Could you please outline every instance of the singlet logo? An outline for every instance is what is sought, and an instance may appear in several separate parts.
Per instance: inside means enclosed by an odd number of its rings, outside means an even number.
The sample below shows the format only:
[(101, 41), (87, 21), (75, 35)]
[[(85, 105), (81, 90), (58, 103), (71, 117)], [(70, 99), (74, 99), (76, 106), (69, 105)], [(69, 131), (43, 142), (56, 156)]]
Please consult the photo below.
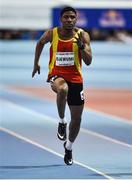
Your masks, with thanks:
[(56, 55), (56, 66), (73, 66), (74, 64), (74, 52), (57, 52)]

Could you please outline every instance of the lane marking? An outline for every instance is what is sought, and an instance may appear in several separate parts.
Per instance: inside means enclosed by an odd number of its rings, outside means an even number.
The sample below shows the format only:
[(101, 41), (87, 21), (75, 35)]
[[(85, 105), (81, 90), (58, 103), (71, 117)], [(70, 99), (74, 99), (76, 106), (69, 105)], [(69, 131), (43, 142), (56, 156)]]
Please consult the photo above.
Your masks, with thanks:
[(85, 110), (88, 111), (89, 111), (96, 114), (110, 119), (116, 121), (121, 121), (123, 123), (131, 124), (132, 126), (132, 124), (131, 120), (129, 120), (125, 118), (117, 117), (119, 116), (109, 114), (104, 112), (89, 108), (85, 107)]
[[(18, 109), (27, 113), (41, 118), (44, 119), (49, 122), (50, 120), (53, 123), (57, 124), (58, 123), (58, 119), (54, 118), (51, 117), (40, 113), (34, 111), (30, 109), (24, 107), (20, 105), (14, 103), (10, 101), (4, 100), (0, 100), (0, 101), (5, 102), (5, 103), (14, 107), (17, 109)], [(115, 139), (104, 135), (90, 130), (82, 128), (80, 128), (80, 131), (83, 133), (91, 135), (96, 137), (99, 138), (103, 139), (112, 143), (114, 143), (128, 148), (132, 148), (132, 144), (129, 144)]]
[[(100, 111), (90, 108), (86, 107), (83, 108), (87, 111), (89, 111), (98, 115), (111, 119), (113, 121), (122, 121), (120, 122), (130, 124), (132, 125), (132, 124), (131, 120), (129, 120), (126, 118), (122, 118), (118, 116), (110, 114)], [(28, 96), (32, 98), (42, 99), (40, 98), (42, 97), (33, 96), (35, 95), (28, 93), (30, 92), (21, 91), (23, 90), (19, 91), (15, 89), (10, 88), (10, 86), (4, 85), (2, 84), (1, 86), (4, 91), (5, 88), (7, 92), (8, 91), (12, 93), (14, 93), (20, 95)], [(11, 90), (8, 90), (9, 89)]]
[(128, 148), (132, 148), (132, 144), (130, 144), (117, 140), (107, 136), (103, 135), (99, 133), (97, 133), (93, 131), (87, 129), (81, 128), (81, 132), (95, 136), (99, 138), (107, 140), (113, 143), (118, 144), (124, 146)]
[[(47, 151), (62, 158), (63, 158), (63, 155), (54, 151), (53, 150), (46, 147), (32, 140), (17, 133), (6, 128), (0, 127), (0, 131), (2, 131), (8, 133), (8, 134), (13, 136), (26, 142), (35, 146), (37, 146), (37, 147)], [(89, 166), (84, 164), (77, 161), (74, 161), (74, 163), (83, 167), (96, 173), (100, 175), (105, 177), (106, 178), (110, 180), (114, 180), (114, 178), (104, 173), (93, 168)]]

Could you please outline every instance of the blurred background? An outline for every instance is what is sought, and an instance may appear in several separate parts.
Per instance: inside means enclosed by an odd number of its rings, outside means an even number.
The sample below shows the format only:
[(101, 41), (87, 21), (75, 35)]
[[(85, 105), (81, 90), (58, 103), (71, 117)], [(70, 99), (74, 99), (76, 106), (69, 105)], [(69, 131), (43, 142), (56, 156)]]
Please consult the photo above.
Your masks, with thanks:
[[(72, 6), (77, 9), (78, 15), (78, 19), (77, 26), (81, 27), (90, 34), (92, 51), (93, 53), (93, 62), (90, 67), (83, 66), (84, 81), (86, 93), (86, 99), (88, 99), (88, 105), (89, 107), (97, 110), (115, 115), (128, 119), (132, 119), (132, 114), (131, 110), (132, 104), (131, 100), (132, 96), (131, 90), (132, 88), (132, 1), (130, 0), (54, 0), (46, 1), (40, 0), (0, 0), (0, 54), (1, 86), (23, 88), (21, 87), (28, 88), (30, 87), (35, 88), (42, 88), (44, 87), (49, 88), (46, 81), (48, 70), (48, 62), (49, 58), (48, 54), (49, 44), (46, 45), (41, 57), (41, 76), (38, 76), (33, 79), (31, 78), (36, 42), (46, 30), (55, 26), (59, 26), (59, 16), (60, 10), (63, 6), (68, 5)], [(31, 89), (30, 93), (32, 93)]]
[[(113, 179), (105, 175), (106, 174), (114, 178), (125, 179), (132, 179), (132, 130), (131, 126), (132, 122), (132, 0), (0, 0), (0, 107), (0, 156), (0, 178), (5, 179), (44, 178), (48, 179), (55, 178), (59, 179), (74, 178), (72, 179), (84, 178), (97, 179), (101, 177), (108, 179)], [(90, 66), (83, 65), (84, 88), (85, 94), (85, 107), (82, 119), (81, 130), (77, 140), (74, 145), (74, 159), (83, 165), (83, 173), (82, 168), (75, 165), (70, 168), (64, 165), (63, 158), (64, 151), (62, 142), (58, 141), (56, 134), (58, 122), (58, 114), (56, 106), (56, 98), (50, 87), (49, 83), (46, 82), (47, 78), (49, 57), (49, 43), (45, 45), (40, 60), (41, 70), (41, 74), (31, 78), (34, 60), (35, 49), (37, 41), (46, 30), (55, 26), (59, 26), (59, 13), (61, 8), (66, 5), (70, 5), (77, 9), (78, 17), (77, 25), (89, 33), (91, 41), (93, 60)], [(70, 109), (66, 108), (66, 121), (70, 122), (69, 110)], [(28, 143), (34, 144), (34, 146)]]
[(90, 33), (91, 40), (95, 41), (115, 41), (132, 42), (132, 19), (131, 21), (132, 14), (131, 10), (132, 6), (132, 0), (110, 0), (112, 1), (104, 0), (93, 0), (95, 1), (87, 0), (52, 0), (48, 2), (41, 0), (36, 0), (38, 1), (32, 0), (27, 1), (15, 0), (0, 0), (0, 39), (13, 40), (19, 39), (24, 40), (37, 40), (44, 31), (56, 25), (59, 25), (59, 11), (61, 6), (68, 5), (72, 6), (78, 10), (78, 21), (77, 25), (83, 28)]

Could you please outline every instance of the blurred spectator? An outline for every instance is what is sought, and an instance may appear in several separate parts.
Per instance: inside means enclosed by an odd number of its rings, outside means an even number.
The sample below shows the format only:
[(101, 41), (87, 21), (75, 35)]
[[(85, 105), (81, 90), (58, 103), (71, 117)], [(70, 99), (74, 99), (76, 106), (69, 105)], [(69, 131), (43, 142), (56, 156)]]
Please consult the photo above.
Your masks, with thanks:
[(101, 40), (106, 40), (106, 39), (109, 34), (109, 32), (101, 30), (95, 28), (91, 30), (90, 33), (91, 40), (98, 40), (96, 41)]
[(131, 35), (126, 31), (120, 31), (122, 32), (118, 31), (117, 30), (116, 35), (117, 39), (126, 43), (132, 43), (132, 35)]
[(10, 40), (12, 38), (11, 35), (10, 31), (0, 31), (0, 39)]
[[(91, 41), (119, 41), (132, 43), (132, 31), (118, 30), (101, 30), (94, 28), (95, 29), (87, 30), (85, 28), (85, 31), (88, 31), (90, 35)], [(0, 39), (9, 40), (38, 40), (43, 33), (45, 31), (39, 30), (0, 30)]]

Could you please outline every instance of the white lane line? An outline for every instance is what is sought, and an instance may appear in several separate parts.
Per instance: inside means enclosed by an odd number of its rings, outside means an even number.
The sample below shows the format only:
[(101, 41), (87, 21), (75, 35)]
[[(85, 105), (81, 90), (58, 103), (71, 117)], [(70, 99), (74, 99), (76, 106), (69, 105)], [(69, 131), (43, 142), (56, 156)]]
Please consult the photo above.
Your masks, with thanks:
[(101, 134), (99, 133), (97, 133), (93, 131), (82, 128), (81, 127), (81, 132), (95, 136), (99, 138), (107, 140), (113, 143), (118, 144), (124, 146), (128, 148), (132, 148), (132, 145), (127, 143), (125, 143), (123, 142), (109, 137)]
[[(132, 122), (129, 120), (128, 119), (119, 117), (120, 116), (113, 115), (100, 111), (90, 108), (85, 107), (85, 110), (96, 114), (107, 118), (112, 120), (113, 121), (120, 121), (124, 123), (127, 123), (132, 125)], [(37, 97), (32, 94), (31, 94), (28, 92), (26, 92), (22, 90), (13, 89), (9, 86), (5, 85), (2, 84), (1, 86), (3, 91), (5, 88), (7, 92), (8, 91), (12, 93), (14, 93), (19, 95), (30, 96), (32, 98), (42, 99), (40, 98), (42, 97)], [(9, 89), (11, 90), (9, 91), (8, 89)]]
[[(17, 133), (6, 128), (0, 127), (0, 130), (9, 134), (10, 135), (11, 135), (17, 138), (27, 142), (42, 149), (47, 151), (62, 158), (63, 158), (63, 155), (54, 151), (53, 150), (46, 147), (32, 140)], [(81, 163), (77, 161), (74, 161), (74, 163), (83, 167), (96, 173), (100, 175), (105, 177), (106, 178), (110, 180), (114, 180), (114, 178), (106, 174), (91, 167)]]
[(86, 111), (90, 111), (92, 113), (105, 117), (114, 121), (120, 121), (124, 123), (131, 124), (132, 126), (132, 121), (125, 118), (122, 118), (115, 115), (113, 115), (100, 111), (89, 108), (84, 107), (86, 108), (85, 109)]
[[(49, 116), (36, 112), (30, 109), (24, 107), (20, 105), (14, 103), (10, 101), (4, 100), (0, 100), (2, 102), (8, 104), (6, 105), (10, 105), (16, 108), (17, 109), (18, 109), (27, 113), (46, 120), (49, 122), (50, 120), (51, 122), (56, 124), (58, 123), (58, 119), (53, 118)], [(99, 138), (109, 141), (109, 142), (124, 146), (128, 148), (132, 148), (132, 144), (130, 144), (117, 140), (107, 136), (103, 135), (99, 133), (97, 133), (93, 131), (82, 128), (80, 130), (82, 133), (89, 134), (98, 138)]]

